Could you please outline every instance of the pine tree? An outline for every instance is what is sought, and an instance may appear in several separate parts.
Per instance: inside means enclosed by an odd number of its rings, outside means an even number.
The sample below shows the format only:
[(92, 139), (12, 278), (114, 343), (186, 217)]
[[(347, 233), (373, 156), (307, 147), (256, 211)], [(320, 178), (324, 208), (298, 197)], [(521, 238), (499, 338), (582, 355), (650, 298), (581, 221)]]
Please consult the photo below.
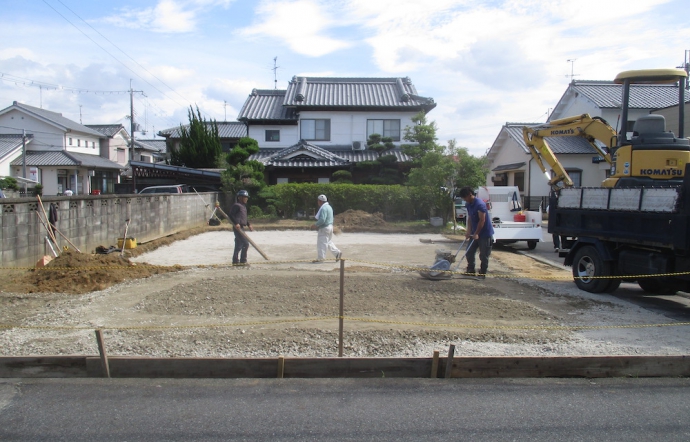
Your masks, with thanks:
[(171, 164), (181, 166), (193, 168), (212, 168), (217, 167), (216, 161), (222, 150), (217, 124), (215, 120), (208, 122), (202, 118), (198, 106), (195, 113), (191, 106), (188, 112), (189, 123), (188, 127), (180, 125), (181, 138), (179, 148), (171, 152)]

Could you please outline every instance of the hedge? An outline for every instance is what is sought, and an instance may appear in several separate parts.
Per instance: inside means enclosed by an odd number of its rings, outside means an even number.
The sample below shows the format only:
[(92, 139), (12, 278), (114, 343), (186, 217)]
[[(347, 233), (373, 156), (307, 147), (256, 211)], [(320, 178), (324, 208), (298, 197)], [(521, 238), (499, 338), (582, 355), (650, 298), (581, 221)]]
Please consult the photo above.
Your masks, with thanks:
[(381, 212), (387, 221), (402, 220), (413, 220), (427, 218), (432, 208), (425, 189), (418, 187), (395, 185), (330, 184), (300, 183), (288, 183), (271, 186), (263, 191), (272, 195), (265, 200), (286, 217), (293, 217), (300, 211), (307, 213), (317, 208), (317, 196), (325, 193), (336, 214), (349, 210), (360, 210), (370, 213)]

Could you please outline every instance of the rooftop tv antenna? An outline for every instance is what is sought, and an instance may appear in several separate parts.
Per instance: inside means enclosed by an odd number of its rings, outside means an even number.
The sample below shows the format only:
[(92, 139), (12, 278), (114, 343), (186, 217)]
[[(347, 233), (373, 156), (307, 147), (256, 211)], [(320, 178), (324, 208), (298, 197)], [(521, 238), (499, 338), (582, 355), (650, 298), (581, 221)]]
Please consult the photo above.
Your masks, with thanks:
[[(684, 62), (681, 66), (677, 66), (677, 68), (679, 68), (684, 69), (689, 76), (690, 76), (690, 50), (685, 50), (685, 57)], [(686, 80), (686, 89), (690, 89), (690, 81)]]
[(579, 76), (581, 74), (574, 74), (574, 61), (575, 63), (576, 59), (568, 59), (567, 62), (571, 63), (571, 73), (570, 75), (566, 75), (566, 77), (570, 77), (571, 78), (571, 82), (573, 82), (575, 76)]
[(274, 89), (277, 89), (277, 69), (280, 67), (276, 65), (277, 61), (277, 56), (275, 56), (273, 60), (274, 60), (274, 66), (272, 69), (274, 72)]

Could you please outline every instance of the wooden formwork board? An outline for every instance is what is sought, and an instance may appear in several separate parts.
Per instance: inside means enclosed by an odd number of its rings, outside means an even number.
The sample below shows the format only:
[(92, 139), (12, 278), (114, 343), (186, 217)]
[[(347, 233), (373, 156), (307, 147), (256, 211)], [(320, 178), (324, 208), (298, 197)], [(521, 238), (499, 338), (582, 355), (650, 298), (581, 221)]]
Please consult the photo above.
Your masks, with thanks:
[[(116, 378), (273, 378), (281, 374), (285, 378), (364, 378), (387, 377), (444, 378), (448, 357), (438, 358), (436, 365), (433, 358), (261, 358), (161, 358), (116, 356), (107, 359), (110, 376)], [(580, 377), (589, 378), (612, 377), (667, 377), (690, 376), (690, 356), (574, 356), (552, 357), (456, 357), (452, 359), (451, 378), (480, 378), (501, 377), (524, 378), (547, 377)], [(101, 357), (95, 356), (68, 356), (0, 357), (0, 377), (104, 377)], [(431, 372), (432, 366), (437, 369), (434, 377)]]

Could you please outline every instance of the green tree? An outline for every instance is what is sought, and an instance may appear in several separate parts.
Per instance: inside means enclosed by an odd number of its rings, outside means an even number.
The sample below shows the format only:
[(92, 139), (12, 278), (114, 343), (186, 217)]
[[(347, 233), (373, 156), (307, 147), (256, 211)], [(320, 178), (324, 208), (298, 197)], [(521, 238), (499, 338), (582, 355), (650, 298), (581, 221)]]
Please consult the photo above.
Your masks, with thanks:
[(261, 162), (254, 160), (248, 160), (251, 155), (259, 152), (258, 142), (250, 137), (244, 137), (239, 140), (237, 144), (228, 154), (226, 158), (228, 165), (228, 169), (221, 174), (222, 189), (233, 194), (242, 189), (248, 190), (250, 193), (257, 193), (266, 186), (264, 174), (265, 167)]
[(404, 141), (413, 142), (416, 144), (403, 144), (401, 147), (404, 153), (408, 155), (412, 160), (414, 166), (419, 166), (424, 156), (430, 152), (435, 152), (439, 153), (443, 152), (444, 148), (436, 143), (437, 139), (436, 132), (437, 130), (435, 122), (427, 123), (425, 111), (421, 111), (412, 118), (414, 126), (406, 126), (404, 132)]
[(19, 188), (17, 180), (13, 177), (6, 177), (2, 179), (0, 179), (0, 189), (7, 189), (15, 191), (19, 191)]
[(189, 123), (188, 127), (180, 125), (181, 139), (179, 148), (171, 152), (171, 164), (181, 166), (193, 168), (212, 168), (217, 166), (217, 159), (222, 150), (217, 124), (215, 120), (208, 122), (202, 118), (198, 106), (195, 113), (191, 106), (188, 112)]

